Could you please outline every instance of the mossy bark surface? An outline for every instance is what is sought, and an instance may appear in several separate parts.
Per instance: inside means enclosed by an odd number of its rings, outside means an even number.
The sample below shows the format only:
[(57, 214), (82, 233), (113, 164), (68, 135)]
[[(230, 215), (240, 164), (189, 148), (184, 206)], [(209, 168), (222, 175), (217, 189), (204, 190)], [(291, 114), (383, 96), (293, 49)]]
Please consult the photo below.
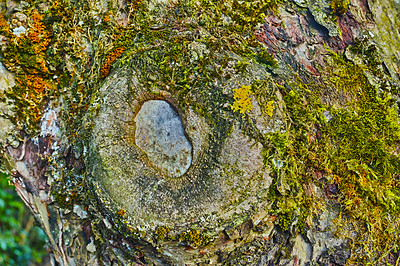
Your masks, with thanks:
[[(48, 236), (56, 261), (63, 265), (124, 265), (243, 264), (254, 265), (367, 264), (395, 265), (399, 262), (400, 229), (400, 89), (400, 4), (395, 1), (332, 0), (254, 1), (112, 1), (31, 0), (26, 2), (0, 1), (0, 34), (1, 46), (0, 91), (2, 168), (9, 173), (18, 193), (31, 210)], [(149, 129), (157, 134), (145, 134)]]

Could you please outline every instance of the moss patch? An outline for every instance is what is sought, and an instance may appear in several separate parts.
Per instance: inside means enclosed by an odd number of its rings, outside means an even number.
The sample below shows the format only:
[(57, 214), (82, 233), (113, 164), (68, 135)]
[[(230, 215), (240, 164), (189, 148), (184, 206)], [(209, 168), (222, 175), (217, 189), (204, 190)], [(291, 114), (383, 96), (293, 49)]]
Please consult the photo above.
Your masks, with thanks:
[[(365, 262), (379, 261), (391, 252), (397, 252), (400, 239), (395, 233), (399, 227), (400, 190), (398, 184), (399, 177), (398, 168), (400, 164), (399, 149), (400, 145), (400, 123), (394, 98), (397, 88), (384, 82), (377, 87), (369, 83), (367, 72), (377, 71), (374, 61), (359, 66), (345, 60), (342, 55), (332, 54), (327, 61), (328, 65), (322, 78), (323, 83), (305, 82), (299, 79), (285, 84), (281, 89), (286, 91), (285, 102), (288, 110), (289, 132), (269, 134), (268, 138), (274, 149), (267, 152), (265, 157), (269, 164), (273, 166), (276, 175), (274, 184), (271, 188), (271, 197), (278, 199), (273, 207), (280, 215), (279, 224), (285, 231), (299, 217), (311, 226), (307, 221), (312, 221), (313, 213), (325, 205), (340, 204), (341, 215), (337, 223), (344, 233), (350, 223), (357, 234), (356, 239), (347, 231), (346, 237), (350, 239), (352, 250), (350, 262)], [(323, 200), (308, 186), (315, 183), (327, 195), (328, 201)], [(330, 101), (323, 88), (327, 88), (340, 100), (335, 102)], [(361, 44), (356, 43), (355, 50)]]

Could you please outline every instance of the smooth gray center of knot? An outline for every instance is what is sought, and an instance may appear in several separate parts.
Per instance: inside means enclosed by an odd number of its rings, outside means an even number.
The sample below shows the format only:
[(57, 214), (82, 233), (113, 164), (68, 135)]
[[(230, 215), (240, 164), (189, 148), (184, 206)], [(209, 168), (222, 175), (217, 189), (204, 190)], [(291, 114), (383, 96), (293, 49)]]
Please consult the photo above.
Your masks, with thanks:
[(161, 100), (151, 100), (144, 103), (135, 118), (136, 125), (135, 138), (136, 145), (147, 154), (149, 161), (163, 172), (172, 177), (180, 177), (187, 171), (191, 164), (192, 158), (192, 147), (185, 134), (182, 122), (177, 112), (173, 109), (171, 105), (165, 101)]

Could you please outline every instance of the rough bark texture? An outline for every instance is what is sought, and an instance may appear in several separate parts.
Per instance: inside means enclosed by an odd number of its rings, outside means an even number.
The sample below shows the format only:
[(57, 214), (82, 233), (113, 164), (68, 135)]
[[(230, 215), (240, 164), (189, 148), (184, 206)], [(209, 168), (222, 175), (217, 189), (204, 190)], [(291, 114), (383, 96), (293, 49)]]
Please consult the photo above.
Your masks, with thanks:
[[(0, 33), (1, 45), (0, 91), (4, 102), (0, 106), (3, 115), (0, 119), (3, 170), (9, 172), (17, 191), (48, 236), (56, 261), (62, 265), (222, 264), (277, 265), (341, 265), (358, 263), (395, 264), (399, 262), (400, 158), (399, 85), (400, 75), (400, 2), (377, 0), (326, 1), (321, 0), (265, 1), (152, 1), (66, 1), (1, 1)], [(138, 115), (144, 102), (148, 113)]]

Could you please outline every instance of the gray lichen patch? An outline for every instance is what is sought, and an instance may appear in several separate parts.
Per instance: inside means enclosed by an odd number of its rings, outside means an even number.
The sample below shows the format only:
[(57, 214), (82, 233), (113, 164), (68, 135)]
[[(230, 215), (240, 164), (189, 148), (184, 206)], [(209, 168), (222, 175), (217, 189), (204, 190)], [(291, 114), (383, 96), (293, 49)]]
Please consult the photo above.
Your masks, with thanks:
[(135, 140), (137, 146), (146, 153), (151, 164), (158, 168), (163, 172), (172, 177), (180, 177), (189, 169), (192, 159), (192, 147), (185, 134), (182, 122), (177, 112), (173, 109), (171, 105), (165, 101), (161, 100), (152, 100), (144, 103), (135, 118), (136, 125)]

